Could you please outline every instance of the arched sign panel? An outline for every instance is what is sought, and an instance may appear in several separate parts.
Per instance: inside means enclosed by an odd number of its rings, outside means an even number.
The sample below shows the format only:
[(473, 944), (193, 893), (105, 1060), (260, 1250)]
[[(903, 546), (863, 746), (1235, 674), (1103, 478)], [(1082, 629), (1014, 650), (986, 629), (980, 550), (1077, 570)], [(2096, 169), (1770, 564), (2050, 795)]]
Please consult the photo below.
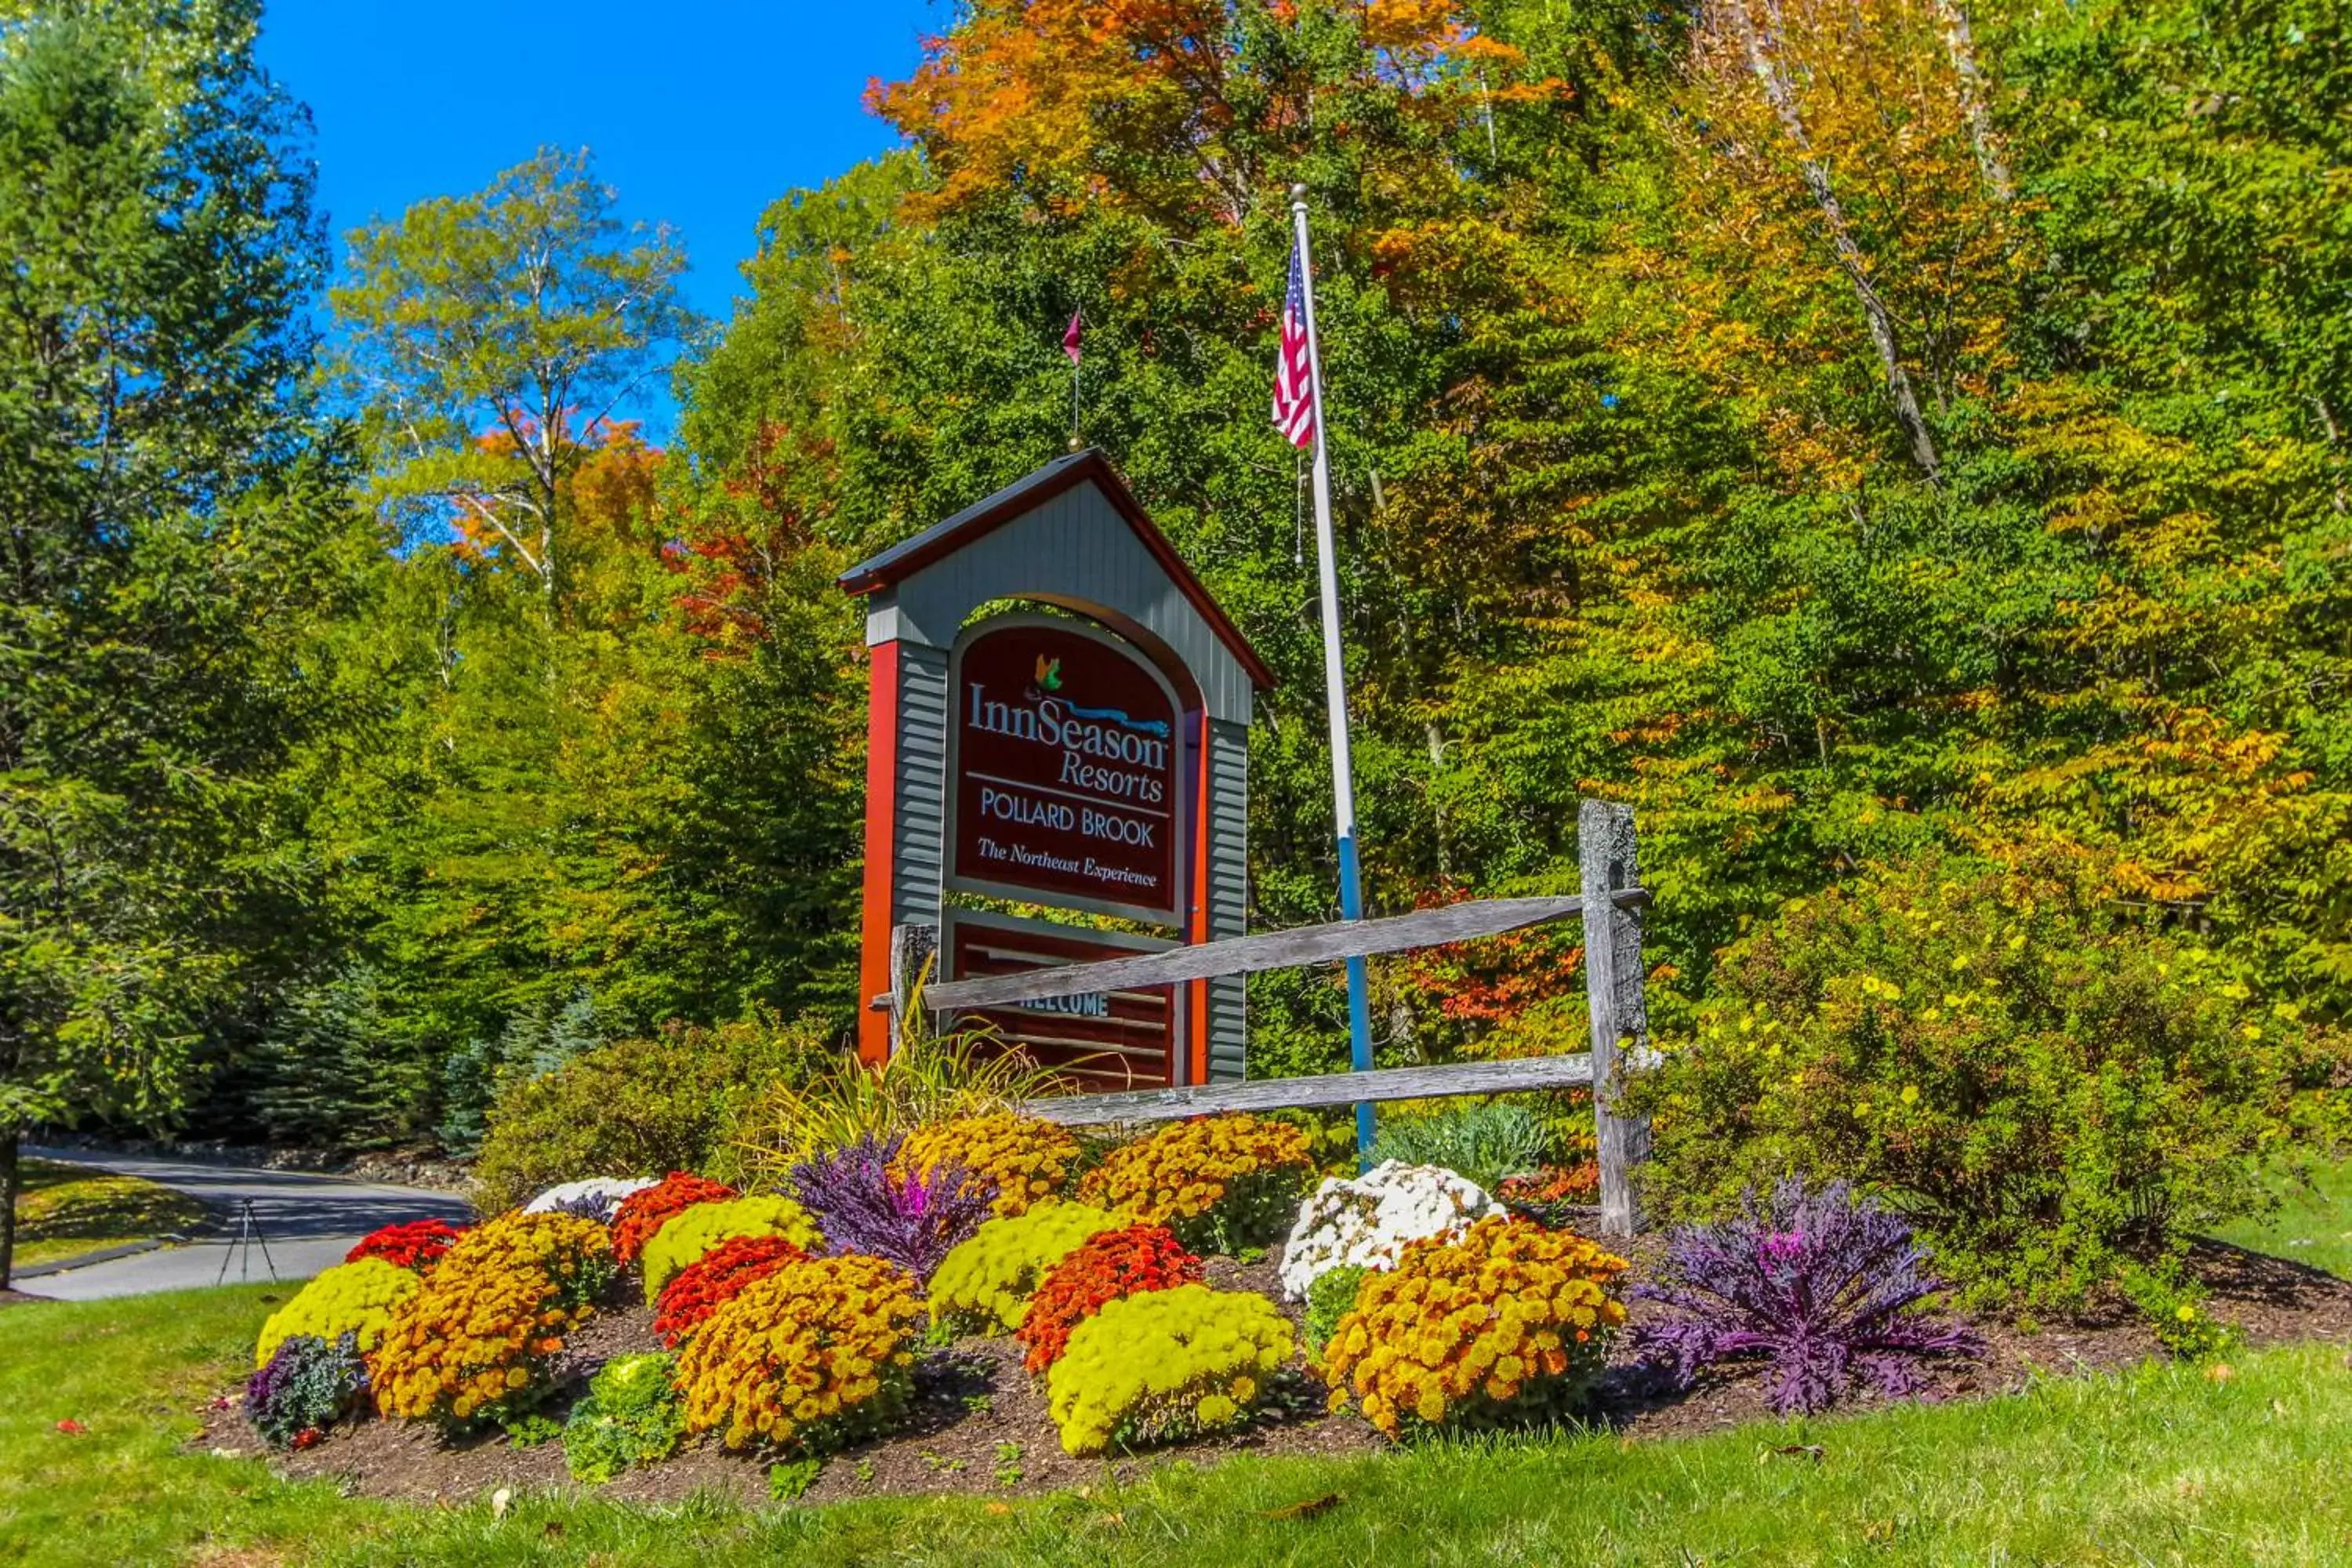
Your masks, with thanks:
[[(866, 602), (869, 691), (860, 977), (862, 1059), (887, 1060), (925, 964), (950, 977), (1000, 973), (1238, 936), (1246, 929), (1247, 732), (1256, 696), (1275, 677), (1150, 519), (1103, 453), (1090, 447), (1057, 459), (845, 572), (839, 585)], [(988, 1010), (1003, 1038), (1099, 1088), (1245, 1077), (1246, 994), (1238, 975), (1181, 985)], [(1070, 910), (1117, 916), (1150, 931), (1104, 931), (1067, 920)], [(987, 614), (984, 605), (1052, 606), (1055, 613)], [(1036, 906), (1021, 913), (973, 907), (985, 900)]]
[(959, 640), (950, 680), (950, 879), (954, 888), (1180, 925), (1180, 847), (1185, 836), (1182, 714), (1173, 690), (1139, 652), (1120, 639), (1070, 620), (1010, 614), (979, 624)]

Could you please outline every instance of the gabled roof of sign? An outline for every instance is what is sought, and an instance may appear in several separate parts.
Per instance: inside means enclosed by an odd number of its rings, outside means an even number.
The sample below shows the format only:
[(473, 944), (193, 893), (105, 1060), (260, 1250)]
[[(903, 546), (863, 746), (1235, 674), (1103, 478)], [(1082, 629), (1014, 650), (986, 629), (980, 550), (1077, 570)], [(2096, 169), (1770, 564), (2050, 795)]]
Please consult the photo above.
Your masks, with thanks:
[(1276, 677), (1150, 520), (1121, 476), (1100, 449), (1089, 447), (1047, 464), (959, 512), (850, 568), (837, 580), (841, 589), (859, 596), (894, 584), (1080, 484), (1091, 480), (1137, 535), (1141, 543), (1262, 690), (1278, 685)]

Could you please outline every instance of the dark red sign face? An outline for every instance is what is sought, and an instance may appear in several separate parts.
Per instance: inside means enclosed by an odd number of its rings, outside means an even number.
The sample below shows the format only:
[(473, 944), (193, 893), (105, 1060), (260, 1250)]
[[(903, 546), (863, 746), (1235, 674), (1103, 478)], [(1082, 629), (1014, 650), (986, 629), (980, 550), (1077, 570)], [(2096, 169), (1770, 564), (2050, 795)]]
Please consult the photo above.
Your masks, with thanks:
[[(1047, 999), (964, 1015), (992, 1026), (1001, 1046), (1019, 1048), (1037, 1064), (1052, 1069), (1075, 1089), (1111, 1091), (1167, 1086), (1172, 1082), (1173, 1011), (1166, 985)], [(1137, 956), (1134, 948), (1089, 940), (1081, 931), (1064, 936), (1032, 930), (1013, 931), (959, 921), (954, 924), (947, 972), (955, 979), (980, 978), (1035, 969)]]
[(1077, 630), (1024, 622), (984, 632), (964, 646), (953, 692), (955, 837), (952, 874), (961, 880), (1139, 908), (1174, 918), (1176, 913), (1180, 731), (1175, 704), (1140, 656)]

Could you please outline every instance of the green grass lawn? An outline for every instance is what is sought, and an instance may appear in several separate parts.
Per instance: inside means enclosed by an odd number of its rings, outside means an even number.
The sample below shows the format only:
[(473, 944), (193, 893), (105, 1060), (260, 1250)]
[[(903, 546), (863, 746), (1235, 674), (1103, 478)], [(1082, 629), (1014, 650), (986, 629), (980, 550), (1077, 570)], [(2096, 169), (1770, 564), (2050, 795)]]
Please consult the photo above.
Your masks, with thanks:
[(2263, 1223), (2241, 1222), (2217, 1231), (2220, 1240), (2291, 1259), (2352, 1279), (2352, 1162), (2318, 1164), (2304, 1178), (2276, 1168), (2265, 1176), (2266, 1184), (2282, 1198), (2277, 1215)]
[(17, 1205), (16, 1267), (26, 1268), (129, 1242), (187, 1232), (202, 1225), (206, 1215), (202, 1205), (184, 1194), (146, 1180), (61, 1163), (34, 1160), (24, 1163), (22, 1193)]
[[(1623, 1447), (1607, 1436), (1438, 1447), (1341, 1460), (1241, 1458), (1214, 1468), (1168, 1467), (1135, 1486), (1029, 1500), (888, 1500), (751, 1512), (709, 1501), (657, 1510), (626, 1508), (567, 1494), (522, 1497), (497, 1521), (486, 1501), (415, 1509), (342, 1499), (331, 1485), (284, 1483), (260, 1459), (182, 1452), (199, 1424), (190, 1412), (243, 1366), (264, 1308), (259, 1287), (235, 1287), (125, 1301), (0, 1308), (0, 1562), (38, 1564), (333, 1564), (1043, 1563), (1383, 1564), (1437, 1563), (2322, 1563), (2352, 1562), (2352, 1378), (2342, 1346), (2309, 1346), (2241, 1356), (2226, 1382), (2192, 1368), (2154, 1364), (2120, 1377), (2050, 1381), (2018, 1397)], [(1304, 1517), (1268, 1517), (1289, 1506), (1330, 1496), (1338, 1500)], [(1817, 1443), (1820, 1459), (1779, 1449)]]

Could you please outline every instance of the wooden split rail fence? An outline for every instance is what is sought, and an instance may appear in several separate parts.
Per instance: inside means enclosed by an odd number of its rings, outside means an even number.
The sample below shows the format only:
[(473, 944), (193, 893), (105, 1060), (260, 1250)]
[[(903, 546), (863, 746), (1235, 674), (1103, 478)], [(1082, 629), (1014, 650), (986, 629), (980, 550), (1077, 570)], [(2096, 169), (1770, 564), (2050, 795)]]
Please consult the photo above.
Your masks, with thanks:
[[(1593, 1089), (1603, 1232), (1630, 1235), (1640, 1224), (1632, 1173), (1649, 1150), (1647, 1122), (1615, 1113), (1626, 1069), (1647, 1051), (1642, 927), (1650, 897), (1639, 881), (1633, 818), (1628, 806), (1587, 800), (1579, 816), (1580, 893), (1568, 896), (1467, 901), (1397, 917), (1336, 923), (1181, 947), (1160, 953), (930, 984), (921, 1004), (938, 1015), (1103, 991), (1175, 984), (1436, 946), (1574, 918), (1582, 920), (1592, 1049), (1585, 1054), (1503, 1061), (1472, 1062), (1037, 1100), (1024, 1107), (1031, 1114), (1068, 1125), (1151, 1121), (1213, 1112), (1331, 1107), (1364, 1102), (1580, 1087)], [(903, 1012), (928, 944), (917, 939), (892, 944), (908, 958), (896, 967), (893, 994), (874, 999), (875, 1005)]]

